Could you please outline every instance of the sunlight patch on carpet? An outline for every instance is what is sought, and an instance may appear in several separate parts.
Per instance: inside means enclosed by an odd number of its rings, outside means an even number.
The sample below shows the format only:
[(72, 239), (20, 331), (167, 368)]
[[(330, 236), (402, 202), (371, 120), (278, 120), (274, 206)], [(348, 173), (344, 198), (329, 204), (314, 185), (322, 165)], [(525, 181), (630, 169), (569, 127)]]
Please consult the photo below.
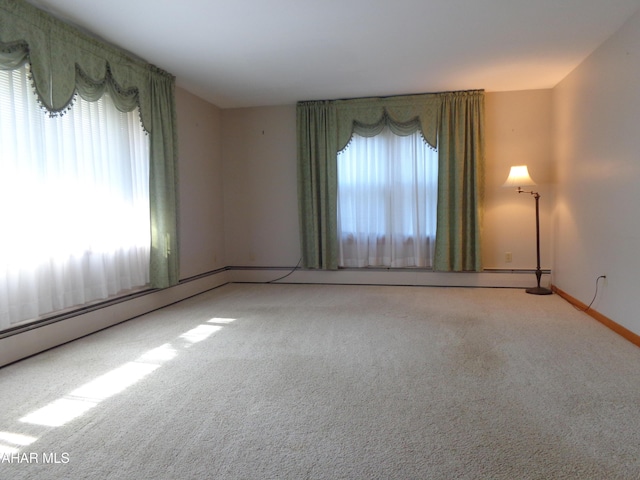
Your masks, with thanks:
[[(81, 416), (104, 400), (120, 393), (141, 380), (164, 364), (177, 356), (180, 350), (171, 343), (166, 343), (142, 354), (135, 361), (129, 362), (102, 375), (72, 391), (68, 394), (33, 412), (19, 419), (20, 422), (49, 427), (60, 427)], [(235, 320), (230, 318), (212, 318), (206, 322), (180, 335), (177, 339), (184, 341), (181, 346), (184, 350), (194, 344), (205, 340)], [(0, 453), (17, 453), (20, 448), (34, 442), (37, 438), (19, 434), (11, 434), (7, 432), (0, 432)]]
[(150, 350), (141, 356), (138, 361), (150, 363), (163, 363), (172, 359), (177, 356), (178, 352), (170, 343), (168, 343), (156, 348)]
[(221, 318), (215, 317), (211, 319), (206, 323), (225, 324), (229, 324), (237, 320), (234, 318)]
[(214, 333), (222, 329), (224, 327), (220, 326), (208, 325), (204, 324), (186, 332), (179, 337), (180, 338), (192, 344), (200, 342), (204, 340), (210, 336)]
[(37, 440), (37, 438), (27, 435), (12, 432), (0, 431), (0, 455), (17, 453), (20, 447), (28, 446)]
[(62, 398), (56, 400), (42, 408), (20, 419), (20, 422), (38, 425), (54, 427), (59, 427), (80, 416), (90, 409), (96, 406), (95, 402), (88, 401), (74, 398)]

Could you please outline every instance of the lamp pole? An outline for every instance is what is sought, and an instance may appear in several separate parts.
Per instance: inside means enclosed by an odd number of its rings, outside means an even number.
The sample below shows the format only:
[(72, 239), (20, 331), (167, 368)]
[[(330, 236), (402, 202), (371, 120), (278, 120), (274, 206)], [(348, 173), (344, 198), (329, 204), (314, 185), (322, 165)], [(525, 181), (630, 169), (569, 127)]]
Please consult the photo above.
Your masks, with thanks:
[(534, 196), (535, 200), (536, 222), (536, 241), (537, 263), (536, 273), (537, 285), (538, 286), (526, 289), (526, 293), (538, 295), (547, 295), (552, 294), (552, 291), (540, 285), (542, 273), (541, 269), (540, 252), (540, 238), (539, 215), (539, 200), (540, 196), (538, 192), (531, 191), (527, 192), (518, 187), (518, 193), (529, 193)]

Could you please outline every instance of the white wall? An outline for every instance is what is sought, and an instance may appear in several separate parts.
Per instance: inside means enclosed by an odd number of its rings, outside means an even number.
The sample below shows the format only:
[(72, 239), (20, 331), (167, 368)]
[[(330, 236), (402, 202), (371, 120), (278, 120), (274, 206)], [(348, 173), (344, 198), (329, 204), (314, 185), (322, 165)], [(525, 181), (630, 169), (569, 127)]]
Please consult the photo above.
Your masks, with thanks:
[(557, 166), (557, 200), (553, 221), (555, 246), (554, 261), (554, 285), (588, 305), (595, 292), (595, 282), (598, 275), (605, 274), (607, 278), (594, 305), (597, 311), (635, 333), (640, 334), (640, 296), (638, 292), (640, 229), (640, 81), (640, 11), (554, 89), (554, 126)]

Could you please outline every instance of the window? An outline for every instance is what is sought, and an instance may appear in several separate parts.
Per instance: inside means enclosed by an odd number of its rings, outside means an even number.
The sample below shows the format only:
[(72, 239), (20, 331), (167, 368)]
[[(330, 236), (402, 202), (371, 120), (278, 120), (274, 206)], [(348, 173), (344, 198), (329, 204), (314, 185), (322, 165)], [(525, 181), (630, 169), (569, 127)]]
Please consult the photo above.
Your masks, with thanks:
[(78, 96), (72, 108), (62, 116), (51, 117), (40, 108), (30, 85), (28, 66), (0, 73), (0, 219), (3, 233), (0, 237), (0, 329), (59, 310), (102, 299), (149, 283), (150, 222), (149, 217), (149, 149), (147, 137), (141, 126), (138, 111), (124, 113), (117, 110), (107, 93), (97, 102), (86, 102)]
[(424, 140), (419, 132), (406, 136), (397, 136), (386, 126), (381, 133), (370, 138), (354, 135), (349, 146), (338, 155), (338, 217), (339, 265), (345, 267), (385, 266), (390, 267), (431, 267), (435, 240), (437, 205), (438, 155)]

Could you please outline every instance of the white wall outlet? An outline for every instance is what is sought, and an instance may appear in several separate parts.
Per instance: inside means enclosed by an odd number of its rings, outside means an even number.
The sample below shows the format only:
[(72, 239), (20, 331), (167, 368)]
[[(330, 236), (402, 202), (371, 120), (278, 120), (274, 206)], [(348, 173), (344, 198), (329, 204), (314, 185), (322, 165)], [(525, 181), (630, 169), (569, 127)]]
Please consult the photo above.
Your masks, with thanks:
[(513, 259), (512, 254), (512, 252), (505, 252), (505, 262), (507, 263), (511, 263)]

